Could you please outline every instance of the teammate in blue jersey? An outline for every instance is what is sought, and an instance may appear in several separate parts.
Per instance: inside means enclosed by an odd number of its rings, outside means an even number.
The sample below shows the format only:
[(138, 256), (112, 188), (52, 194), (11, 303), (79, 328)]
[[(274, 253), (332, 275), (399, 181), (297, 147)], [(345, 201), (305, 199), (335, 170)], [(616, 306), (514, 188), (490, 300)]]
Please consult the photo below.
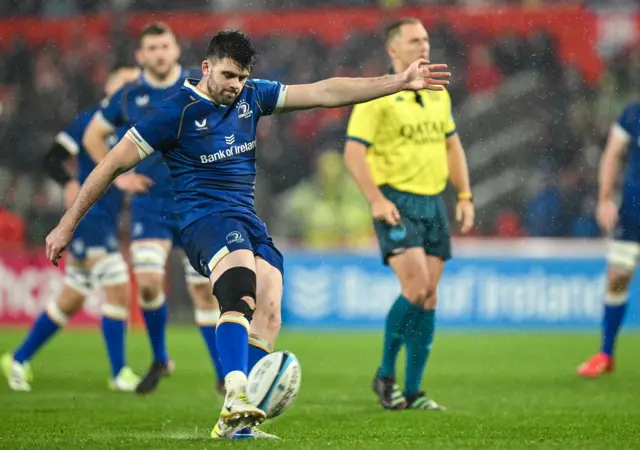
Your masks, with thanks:
[(256, 167), (256, 129), (259, 118), (270, 114), (321, 107), (331, 108), (364, 102), (404, 90), (435, 89), (448, 83), (448, 72), (431, 72), (447, 66), (430, 65), (424, 60), (418, 60), (402, 73), (375, 78), (334, 78), (311, 84), (286, 86), (278, 82), (248, 79), (255, 62), (256, 52), (249, 38), (237, 31), (222, 31), (210, 41), (202, 68), (202, 80), (187, 80), (182, 90), (139, 120), (94, 171), (69, 210), (46, 240), (48, 258), (55, 263), (68, 244), (78, 222), (114, 178), (157, 152), (161, 153), (169, 167), (177, 203), (182, 240), (191, 263), (201, 274), (209, 278), (222, 312), (217, 324), (217, 346), (225, 377), (226, 396), (220, 416), (211, 433), (212, 438), (232, 438), (238, 430), (252, 432), (247, 427), (259, 424), (265, 419), (265, 412), (250, 403), (245, 394), (248, 370), (254, 360), (249, 351), (249, 331), (256, 333), (272, 345), (280, 325), (280, 308), (283, 284), (283, 259), (255, 211), (254, 194)]
[[(146, 175), (153, 180), (153, 185), (146, 194), (133, 197), (131, 201), (131, 256), (138, 289), (138, 296), (153, 353), (153, 360), (150, 368), (138, 386), (137, 392), (142, 394), (152, 392), (163, 377), (170, 374), (172, 366), (166, 347), (167, 308), (164, 290), (164, 276), (167, 257), (174, 245), (180, 246), (179, 237), (180, 231), (175, 211), (176, 209), (169, 171), (160, 154), (146, 159), (136, 167), (136, 172)], [(180, 51), (174, 35), (166, 25), (161, 23), (148, 25), (140, 34), (137, 55), (139, 62), (144, 69), (139, 79), (123, 87), (96, 115), (85, 134), (85, 145), (96, 161), (102, 160), (108, 151), (103, 142), (118, 127), (125, 126), (130, 127), (143, 117), (150, 109), (157, 106), (165, 99), (179, 92), (185, 79), (190, 76), (201, 77), (201, 70), (190, 71), (181, 67), (178, 62)], [(223, 392), (223, 382), (215, 342), (215, 328), (219, 315), (219, 311), (209, 287), (207, 279), (196, 272), (184, 257), (185, 275), (189, 291), (195, 307), (195, 318), (205, 342), (218, 377), (218, 390)]]
[[(65, 266), (66, 274), (63, 288), (56, 302), (51, 302), (33, 325), (27, 337), (16, 350), (2, 356), (2, 368), (11, 389), (19, 391), (30, 391), (31, 371), (28, 363), (38, 350), (55, 335), (81, 307), (92, 288), (103, 288), (107, 300), (102, 306), (101, 326), (111, 368), (109, 387), (114, 390), (125, 391), (134, 391), (139, 382), (139, 377), (126, 365), (125, 350), (125, 336), (130, 294), (128, 268), (120, 252), (117, 237), (117, 222), (123, 194), (118, 188), (111, 187), (100, 200), (92, 207), (74, 232)], [(57, 134), (51, 148), (45, 157), (45, 171), (65, 189), (65, 206), (69, 207), (82, 184), (95, 166), (81, 144), (84, 131), (98, 107), (94, 107), (81, 113), (65, 130)], [(108, 98), (125, 83), (138, 77), (138, 69), (131, 67), (118, 67), (111, 72), (105, 87), (105, 92)], [(148, 187), (148, 180), (141, 175), (127, 174), (117, 179), (117, 185), (131, 192), (142, 192)], [(66, 169), (65, 162), (73, 156), (77, 158), (77, 178)], [(118, 141), (112, 140), (112, 147)]]
[[(628, 289), (640, 255), (640, 102), (633, 102), (626, 107), (617, 121), (612, 126), (600, 164), (597, 220), (603, 231), (612, 234), (608, 252), (607, 289), (604, 299), (604, 315), (602, 325), (602, 338), (600, 352), (579, 366), (578, 373), (585, 377), (593, 378), (614, 371), (614, 346), (626, 312), (628, 299)], [(622, 190), (621, 202), (619, 207), (614, 203), (613, 195), (621, 159), (628, 152), (628, 164)]]

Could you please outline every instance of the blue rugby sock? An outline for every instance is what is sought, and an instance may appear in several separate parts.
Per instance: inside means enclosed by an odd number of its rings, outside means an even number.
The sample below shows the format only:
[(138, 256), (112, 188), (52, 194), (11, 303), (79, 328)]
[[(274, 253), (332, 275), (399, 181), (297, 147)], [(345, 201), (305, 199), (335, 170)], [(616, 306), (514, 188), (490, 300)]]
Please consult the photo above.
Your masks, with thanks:
[(53, 337), (58, 330), (66, 324), (68, 317), (60, 310), (56, 304), (50, 304), (47, 308), (37, 319), (26, 338), (14, 353), (14, 359), (21, 364), (30, 360), (41, 347)]
[(609, 356), (613, 356), (615, 344), (618, 335), (627, 310), (628, 293), (622, 294), (608, 294), (604, 306), (604, 314), (602, 324), (602, 344), (601, 351)]
[(405, 396), (419, 392), (425, 369), (429, 356), (434, 336), (435, 328), (435, 310), (425, 310), (419, 313), (411, 334), (407, 336), (407, 353), (405, 383)]
[(169, 359), (166, 344), (166, 331), (168, 311), (164, 294), (160, 294), (160, 296), (151, 302), (140, 302), (149, 340), (153, 352), (154, 362), (167, 363)]
[(248, 371), (248, 356), (249, 322), (244, 316), (238, 315), (226, 315), (219, 318), (216, 334), (216, 344), (221, 365), (223, 377), (234, 371), (240, 371), (246, 375)]
[(101, 327), (111, 368), (111, 375), (114, 379), (126, 364), (125, 355), (125, 340), (127, 324), (128, 312), (125, 307), (107, 304), (102, 307), (102, 314)]

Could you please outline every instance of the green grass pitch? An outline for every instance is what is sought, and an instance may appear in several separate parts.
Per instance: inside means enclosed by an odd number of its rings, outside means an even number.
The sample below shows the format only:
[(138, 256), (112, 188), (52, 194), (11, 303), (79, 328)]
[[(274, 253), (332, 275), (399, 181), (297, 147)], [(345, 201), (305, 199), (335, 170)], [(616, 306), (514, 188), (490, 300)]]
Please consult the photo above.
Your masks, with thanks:
[[(221, 447), (299, 449), (377, 449), (544, 448), (573, 449), (610, 448), (640, 448), (640, 334), (623, 334), (619, 349), (619, 371), (600, 380), (580, 380), (575, 374), (576, 365), (597, 347), (597, 333), (536, 333), (442, 332), (438, 334), (423, 386), (429, 394), (450, 408), (446, 413), (410, 411), (392, 412), (381, 411), (369, 387), (379, 356), (381, 333), (284, 332), (277, 346), (297, 353), (302, 365), (302, 389), (293, 407), (277, 420), (265, 425), (264, 429), (282, 436), (281, 442), (249, 441), (212, 442), (207, 437), (220, 409), (220, 398), (213, 393), (213, 374), (196, 327), (174, 327), (169, 330), (169, 347), (177, 366), (175, 374), (160, 385), (159, 391), (148, 397), (109, 392), (106, 387), (107, 366), (103, 344), (97, 331), (65, 331), (34, 359), (34, 393), (12, 393), (4, 383), (0, 388), (0, 449), (203, 449)], [(131, 332), (129, 340), (129, 362), (140, 373), (150, 360), (145, 335)], [(14, 347), (23, 335), (23, 330), (0, 331), (0, 352)]]

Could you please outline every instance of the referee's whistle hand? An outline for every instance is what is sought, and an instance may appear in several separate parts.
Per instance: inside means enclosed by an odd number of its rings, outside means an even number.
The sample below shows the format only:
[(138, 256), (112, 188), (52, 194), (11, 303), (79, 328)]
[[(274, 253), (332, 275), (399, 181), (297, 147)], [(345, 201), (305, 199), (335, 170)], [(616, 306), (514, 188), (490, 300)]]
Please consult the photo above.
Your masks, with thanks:
[(400, 215), (396, 205), (387, 199), (383, 197), (371, 203), (372, 213), (374, 220), (383, 221), (392, 226), (397, 226), (400, 222)]

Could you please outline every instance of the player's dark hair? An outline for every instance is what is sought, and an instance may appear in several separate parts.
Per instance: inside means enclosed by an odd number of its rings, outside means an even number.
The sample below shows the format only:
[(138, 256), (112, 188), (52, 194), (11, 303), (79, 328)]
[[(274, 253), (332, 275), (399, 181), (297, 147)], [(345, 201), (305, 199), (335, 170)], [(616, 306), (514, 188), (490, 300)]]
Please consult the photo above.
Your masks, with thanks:
[(250, 38), (243, 33), (237, 30), (230, 30), (218, 32), (210, 41), (207, 47), (206, 54), (206, 58), (210, 60), (220, 60), (226, 58), (230, 59), (243, 69), (252, 70), (256, 60), (257, 52)]
[(385, 26), (384, 31), (385, 42), (389, 42), (393, 38), (400, 32), (400, 28), (404, 25), (411, 24), (419, 24), (423, 23), (418, 19), (409, 17), (403, 17), (395, 20), (389, 23)]
[(166, 23), (162, 22), (158, 22), (156, 23), (152, 23), (145, 26), (140, 32), (138, 39), (138, 45), (140, 45), (146, 36), (158, 36), (166, 34), (173, 34), (172, 30)]

